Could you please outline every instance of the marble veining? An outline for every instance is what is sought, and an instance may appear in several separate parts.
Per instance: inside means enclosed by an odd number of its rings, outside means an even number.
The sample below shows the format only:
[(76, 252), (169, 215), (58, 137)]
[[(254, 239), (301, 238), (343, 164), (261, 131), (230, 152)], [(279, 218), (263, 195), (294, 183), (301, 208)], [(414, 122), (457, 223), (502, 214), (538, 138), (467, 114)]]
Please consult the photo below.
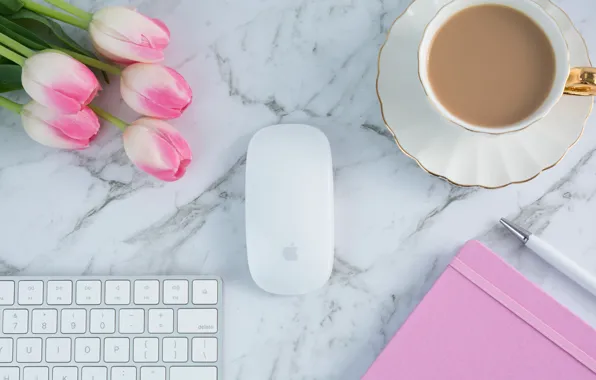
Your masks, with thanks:
[[(560, 164), (530, 182), (497, 190), (458, 188), (425, 173), (399, 150), (382, 124), (375, 89), (378, 50), (392, 21), (407, 8), (409, 0), (134, 0), (126, 2), (170, 25), (173, 37), (166, 62), (183, 73), (195, 91), (195, 103), (182, 118), (174, 122), (191, 143), (195, 157), (187, 176), (174, 184), (159, 183), (136, 171), (125, 157), (117, 128), (106, 125), (91, 149), (79, 152), (64, 152), (44, 148), (27, 139), (16, 116), (2, 110), (0, 146), (0, 274), (97, 274), (208, 273), (222, 276), (225, 283), (225, 379), (344, 380), (359, 379), (465, 241), (477, 237), (549, 293), (596, 328), (596, 300), (516, 243), (496, 223), (503, 215), (539, 233), (596, 275), (596, 235), (594, 229), (596, 210), (596, 120), (590, 118), (584, 136)], [(247, 266), (244, 239), (244, 174), (247, 143), (257, 129), (279, 122), (304, 122), (320, 127), (328, 136), (332, 146), (336, 187), (336, 260), (330, 284), (319, 291), (302, 297), (274, 297), (261, 292), (251, 281)], [(557, 0), (583, 34), (592, 53), (596, 52), (596, 3), (591, 0)], [(120, 102), (117, 86), (109, 85), (101, 94), (101, 103), (126, 120), (137, 117)], [(126, 0), (76, 0), (76, 4), (94, 9)], [(24, 94), (15, 94), (15, 99), (26, 100)]]

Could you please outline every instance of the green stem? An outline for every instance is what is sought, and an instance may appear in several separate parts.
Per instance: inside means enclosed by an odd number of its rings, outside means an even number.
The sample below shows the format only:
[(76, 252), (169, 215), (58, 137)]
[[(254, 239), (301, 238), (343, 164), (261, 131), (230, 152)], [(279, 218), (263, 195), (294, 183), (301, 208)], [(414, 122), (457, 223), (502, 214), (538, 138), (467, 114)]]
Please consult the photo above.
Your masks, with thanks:
[(34, 54), (34, 51), (25, 46), (13, 39), (2, 33), (0, 33), (0, 43), (28, 58)]
[(55, 6), (89, 23), (90, 23), (93, 16), (92, 14), (81, 9), (63, 0), (45, 0), (46, 2)]
[(60, 51), (76, 59), (84, 64), (104, 71), (116, 75), (120, 75), (123, 71), (118, 67), (101, 61), (69, 50), (53, 46), (53, 49)]
[(66, 23), (86, 30), (88, 29), (89, 23), (88, 21), (80, 19), (40, 4), (39, 4), (32, 0), (22, 0), (25, 8), (26, 8), (32, 11)]
[(16, 63), (22, 67), (26, 59), (20, 55), (16, 53), (2, 45), (0, 45), (0, 56), (2, 56)]
[(109, 113), (101, 108), (96, 106), (92, 104), (89, 105), (89, 109), (90, 108), (101, 118), (111, 123), (117, 127), (124, 131), (128, 125), (126, 122)]
[(18, 114), (20, 114), (22, 110), (23, 106), (23, 105), (20, 104), (12, 101), (4, 97), (0, 96), (0, 106)]

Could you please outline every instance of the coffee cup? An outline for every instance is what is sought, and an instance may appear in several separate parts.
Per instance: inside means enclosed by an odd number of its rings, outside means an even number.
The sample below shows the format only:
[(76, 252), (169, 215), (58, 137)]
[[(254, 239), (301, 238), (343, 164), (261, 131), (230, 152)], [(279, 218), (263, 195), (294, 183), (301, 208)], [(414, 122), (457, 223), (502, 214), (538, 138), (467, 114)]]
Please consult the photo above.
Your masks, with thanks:
[[(573, 95), (596, 95), (596, 69), (587, 67), (570, 68), (569, 52), (565, 37), (556, 22), (542, 7), (530, 0), (454, 0), (441, 8), (425, 29), (418, 51), (418, 70), (420, 80), (428, 98), (441, 115), (454, 123), (471, 131), (496, 134), (518, 131), (527, 127), (546, 116), (564, 94)], [(446, 23), (455, 15), (473, 6), (490, 5), (507, 7), (520, 12), (536, 24), (544, 33), (554, 54), (552, 75), (543, 81), (552, 81), (552, 85), (545, 86), (544, 94), (536, 108), (522, 118), (500, 125), (487, 126), (472, 120), (467, 120), (444, 104), (440, 95), (434, 87), (429, 73), (430, 59), (430, 50), (437, 34)], [(492, 89), (479, 86), (469, 86), (466, 80), (461, 80), (461, 91), (465, 91), (472, 96)]]

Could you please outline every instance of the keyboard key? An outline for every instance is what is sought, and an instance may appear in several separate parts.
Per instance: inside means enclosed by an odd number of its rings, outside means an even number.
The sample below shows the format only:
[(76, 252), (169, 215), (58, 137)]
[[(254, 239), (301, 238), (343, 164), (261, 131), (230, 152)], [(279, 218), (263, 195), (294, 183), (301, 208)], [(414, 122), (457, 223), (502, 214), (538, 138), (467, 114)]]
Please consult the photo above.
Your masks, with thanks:
[(4, 368), (0, 367), (0, 379), (5, 380), (19, 380), (20, 372), (19, 368), (15, 367), (6, 367)]
[(165, 367), (142, 367), (141, 370), (141, 380), (166, 380), (166, 371)]
[(48, 286), (47, 300), (47, 304), (52, 305), (68, 305), (72, 304), (72, 281), (48, 281), (47, 288)]
[(193, 304), (197, 305), (204, 304), (217, 304), (218, 300), (218, 285), (216, 280), (193, 280)]
[[(0, 338), (0, 363), (11, 363), (13, 358), (13, 340), (10, 338)], [(1, 380), (3, 378), (1, 377), (0, 377)]]
[(18, 289), (18, 301), (20, 305), (41, 305), (43, 302), (43, 281), (20, 281)]
[(164, 280), (164, 299), (162, 303), (172, 305), (183, 305), (188, 304), (189, 292), (189, 286), (187, 280)]
[(15, 286), (13, 281), (0, 281), (0, 305), (13, 305), (14, 301), (14, 288)]
[(168, 333), (174, 333), (174, 311), (171, 309), (149, 309), (149, 316), (148, 329), (149, 333), (159, 334)]
[(134, 303), (140, 305), (153, 305), (159, 303), (159, 281), (155, 280), (136, 280), (134, 286)]
[(216, 333), (218, 330), (217, 313), (217, 309), (178, 309), (178, 333)]
[(119, 313), (119, 332), (123, 334), (139, 334), (144, 332), (145, 318), (143, 309), (121, 309)]
[(58, 315), (57, 310), (53, 309), (37, 309), (32, 311), (32, 333), (37, 334), (55, 334), (57, 331)]
[(83, 367), (82, 369), (82, 373), (81, 380), (108, 380), (107, 375), (107, 368), (105, 367)]
[(101, 281), (77, 281), (76, 288), (76, 303), (79, 305), (99, 305), (101, 301)]
[(217, 367), (170, 367), (170, 379), (189, 379), (212, 380), (217, 380)]
[(158, 343), (158, 338), (134, 338), (134, 362), (141, 363), (157, 362), (159, 360)]
[(104, 361), (107, 363), (127, 363), (129, 360), (129, 345), (130, 343), (128, 338), (106, 338), (104, 342)]
[(51, 377), (55, 380), (77, 380), (77, 377), (78, 371), (77, 367), (54, 367), (53, 370), (53, 377)]
[(100, 338), (75, 338), (75, 362), (80, 363), (95, 363), (99, 362), (100, 358)]
[(106, 281), (105, 303), (108, 305), (126, 305), (130, 303), (130, 281), (118, 281), (113, 280), (109, 281)]
[(116, 317), (114, 309), (94, 309), (90, 311), (90, 332), (96, 334), (110, 334), (115, 332), (115, 319)]
[(5, 309), (3, 312), (3, 326), (2, 330), (4, 334), (26, 334), (28, 331), (28, 310), (18, 309)]
[(218, 358), (218, 343), (216, 338), (192, 338), (192, 361), (197, 363), (201, 362), (216, 362)]
[(16, 357), (18, 363), (40, 363), (42, 359), (42, 338), (18, 338), (16, 341), (17, 345), (16, 352), (17, 353)]
[(25, 367), (24, 369), (24, 373), (23, 380), (49, 380), (49, 368), (45, 367)]
[(61, 312), (61, 332), (64, 334), (82, 334), (86, 332), (86, 310), (82, 309), (63, 309)]
[(182, 362), (188, 362), (188, 342), (187, 338), (164, 338), (162, 350), (163, 354), (163, 362), (169, 363)]
[(137, 380), (136, 371), (136, 367), (112, 367), (111, 374), (111, 380)]
[(48, 338), (46, 341), (46, 362), (51, 363), (68, 363), (72, 360), (71, 355), (71, 338)]

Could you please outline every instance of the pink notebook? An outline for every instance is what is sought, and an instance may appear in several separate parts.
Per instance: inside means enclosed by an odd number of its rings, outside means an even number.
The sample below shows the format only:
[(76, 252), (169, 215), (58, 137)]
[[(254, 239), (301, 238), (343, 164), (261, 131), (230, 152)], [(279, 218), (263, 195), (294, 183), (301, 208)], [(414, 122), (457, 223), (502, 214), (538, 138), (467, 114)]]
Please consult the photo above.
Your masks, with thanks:
[(364, 376), (362, 380), (556, 380), (596, 380), (596, 331), (554, 300), (480, 243), (473, 241), (466, 244)]

